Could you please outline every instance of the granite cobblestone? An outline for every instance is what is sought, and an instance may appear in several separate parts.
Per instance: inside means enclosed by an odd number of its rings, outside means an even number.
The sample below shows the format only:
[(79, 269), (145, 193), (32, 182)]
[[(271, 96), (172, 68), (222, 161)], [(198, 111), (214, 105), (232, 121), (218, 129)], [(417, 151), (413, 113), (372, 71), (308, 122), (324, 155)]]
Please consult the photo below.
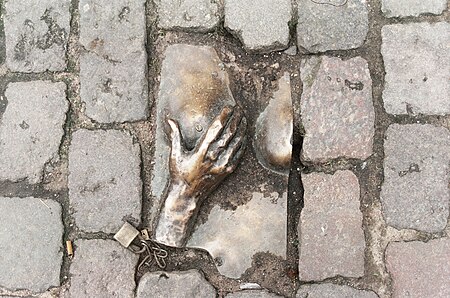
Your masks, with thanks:
[(66, 50), (69, 37), (70, 27), (70, 0), (41, 0), (37, 1), (5, 1), (4, 21), (6, 50), (6, 64), (11, 71), (31, 73), (29, 72), (61, 71), (65, 70), (67, 62), (66, 59)]
[(70, 204), (74, 211), (75, 222), (80, 229), (87, 232), (99, 232), (114, 233), (118, 231), (124, 220), (136, 225), (140, 222), (142, 182), (140, 178), (140, 152), (139, 145), (134, 143), (130, 134), (125, 132), (115, 130), (99, 131), (79, 130), (73, 133), (72, 140), (69, 150), (69, 174), (68, 183)]
[(118, 1), (100, 0), (81, 0), (79, 4), (80, 14), (80, 44), (82, 48), (80, 59), (80, 95), (85, 107), (85, 112), (88, 117), (100, 123), (125, 122), (147, 119), (148, 113), (147, 56), (145, 48), (146, 36), (144, 1), (122, 0)]
[(49, 81), (31, 81), (29, 82), (14, 82), (8, 84), (5, 92), (3, 112), (0, 117), (0, 180), (18, 181), (26, 179), (31, 183), (37, 183), (41, 181), (45, 164), (59, 159), (59, 148), (64, 132), (63, 128), (69, 104), (66, 99), (66, 85), (61, 82), (54, 83)]
[(449, 210), (450, 192), (448, 183), (450, 179), (450, 133), (447, 128), (416, 124), (404, 125), (393, 124), (387, 130), (385, 143), (384, 178), (380, 197), (383, 204), (383, 213), (387, 223), (399, 229), (415, 229), (427, 232), (440, 232), (446, 227), (449, 216)]
[(15, 197), (0, 197), (0, 286), (11, 290), (26, 289), (35, 292), (42, 292), (51, 287), (56, 287), (60, 285), (60, 274), (62, 262), (62, 244), (63, 226), (61, 216), (61, 206), (55, 201), (32, 197), (21, 198)]
[(299, 278), (303, 281), (317, 281), (336, 276), (359, 277), (364, 275), (364, 260), (365, 240), (362, 228), (362, 214), (359, 209), (359, 201), (360, 191), (358, 179), (351, 171), (338, 171), (332, 175), (320, 173), (314, 173), (303, 176), (305, 206), (301, 214), (298, 229), (299, 240), (300, 244), (299, 249)]

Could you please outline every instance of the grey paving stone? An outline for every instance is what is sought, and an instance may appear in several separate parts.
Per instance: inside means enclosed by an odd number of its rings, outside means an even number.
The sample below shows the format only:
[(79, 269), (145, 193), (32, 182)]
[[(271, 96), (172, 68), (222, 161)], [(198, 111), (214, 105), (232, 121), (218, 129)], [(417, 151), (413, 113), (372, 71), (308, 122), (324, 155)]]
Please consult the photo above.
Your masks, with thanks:
[(125, 220), (138, 225), (140, 220), (142, 183), (140, 177), (140, 150), (139, 145), (134, 143), (132, 137), (127, 133), (115, 130), (99, 130), (95, 131), (83, 130), (78, 130), (73, 135), (69, 151), (69, 178), (68, 182), (70, 203), (74, 211), (74, 216), (77, 226), (84, 231), (91, 232), (102, 231), (108, 233), (113, 233), (117, 232)]
[(359, 277), (364, 275), (364, 258), (365, 240), (362, 228), (362, 215), (359, 208), (359, 199), (360, 191), (357, 177), (351, 171), (338, 171), (333, 175), (321, 173), (315, 173), (303, 176), (305, 206), (301, 214), (298, 230), (300, 237), (299, 278), (306, 281), (321, 280), (339, 275), (347, 277)]
[(134, 276), (137, 263), (139, 256), (124, 248), (119, 245), (119, 243), (111, 240), (96, 240), (79, 240), (75, 242), (76, 248), (70, 269), (71, 279), (71, 283), (68, 297), (78, 298), (81, 297), (117, 297), (130, 298), (134, 297), (135, 286)]
[(303, 147), (302, 157), (307, 160), (318, 161), (324, 161), (335, 158), (342, 157), (365, 159), (372, 154), (374, 127), (374, 110), (372, 100), (372, 83), (367, 62), (362, 58), (358, 57), (347, 60), (322, 56), (324, 57), (314, 57), (303, 61), (300, 68), (303, 85), (303, 91), (301, 101), (301, 116), (303, 125), (306, 132)]
[(238, 0), (225, 0), (225, 27), (238, 36), (246, 49), (254, 51), (266, 52), (285, 49), (288, 45), (289, 41), (289, 28), (288, 23), (292, 17), (292, 5), (290, 0), (278, 0), (275, 6), (273, 1), (269, 0), (244, 1)]
[(272, 193), (267, 197), (264, 193), (254, 191), (251, 195), (251, 200), (246, 204), (238, 207), (234, 210), (226, 210), (222, 209), (218, 206), (213, 207), (208, 217), (208, 221), (198, 227), (189, 240), (187, 246), (206, 249), (214, 258), (221, 260), (221, 265), (217, 268), (221, 274), (234, 278), (238, 278), (252, 265), (252, 257), (259, 252), (269, 252), (277, 256), (286, 257), (286, 240), (287, 194), (280, 195), (276, 192)]
[(245, 290), (247, 291), (242, 291), (231, 293), (225, 296), (227, 298), (278, 298), (283, 297), (267, 291), (263, 290)]
[(363, 45), (368, 31), (368, 12), (366, 0), (320, 0), (316, 1), (308, 0), (297, 0), (298, 6), (298, 14), (297, 35), (298, 45), (313, 53), (324, 52), (330, 50), (343, 50), (357, 48)]
[[(154, 198), (151, 210), (151, 222), (155, 218), (161, 207), (163, 194), (169, 178), (168, 165), (170, 148), (164, 128), (167, 115), (179, 122), (184, 142), (189, 149), (193, 148), (197, 141), (204, 133), (214, 119), (226, 105), (235, 106), (235, 101), (230, 91), (228, 75), (214, 48), (207, 46), (195, 46), (183, 44), (173, 44), (166, 49), (161, 71), (161, 78), (157, 103), (157, 122), (155, 152), (155, 165), (151, 185)], [(195, 123), (193, 124), (185, 109), (190, 109), (190, 115), (195, 115)], [(199, 132), (195, 127), (200, 127), (204, 128)]]
[(158, 14), (158, 26), (161, 28), (171, 30), (186, 30), (204, 32), (210, 31), (216, 27), (221, 17), (219, 1), (203, 0), (187, 0), (183, 1), (175, 0), (157, 0), (156, 2)]
[(59, 145), (64, 132), (63, 128), (69, 104), (65, 98), (66, 85), (62, 82), (54, 83), (47, 81), (32, 81), (30, 82), (20, 82), (8, 84), (3, 101), (4, 114), (0, 118), (0, 153), (0, 180), (18, 181), (27, 178), (30, 183), (38, 183), (41, 179), (42, 173), (45, 163), (58, 158)]
[(390, 273), (393, 280), (393, 297), (409, 297), (413, 298), (432, 297), (450, 297), (450, 262), (450, 238), (442, 238), (440, 239), (432, 240), (427, 243), (417, 241), (411, 242), (401, 242), (390, 243), (386, 251), (386, 260), (387, 268)]
[(384, 105), (387, 112), (393, 114), (419, 113), (426, 114), (450, 114), (450, 85), (448, 79), (448, 74), (450, 67), (450, 56), (448, 52), (448, 45), (450, 41), (450, 24), (446, 22), (439, 22), (434, 24), (422, 23), (387, 25), (382, 28), (382, 44), (381, 51), (383, 58), (386, 72), (383, 96)]
[(442, 13), (446, 9), (447, 5), (447, 0), (429, 0), (425, 1), (419, 0), (382, 0), (382, 11), (385, 16), (390, 17), (418, 16), (421, 14), (428, 13), (437, 15)]
[(60, 280), (60, 272), (62, 261), (62, 244), (63, 228), (60, 205), (55, 201), (30, 197), (24, 198), (12, 198), (0, 197), (0, 286), (13, 290), (26, 289), (36, 292), (42, 292), (53, 286), (59, 286)]
[(318, 284), (304, 285), (300, 287), (297, 293), (296, 297), (299, 298), (377, 298), (378, 296), (375, 292), (364, 290), (358, 290), (348, 286), (344, 285), (337, 285), (327, 283), (329, 284)]
[(129, 0), (112, 1), (106, 0), (81, 0), (79, 4), (80, 12), (80, 43), (83, 49), (80, 59), (80, 98), (84, 102), (86, 115), (95, 121), (105, 123), (135, 121), (145, 119), (148, 115), (148, 91), (146, 74), (147, 65), (145, 45), (146, 39), (146, 30), (144, 0), (135, 1)]
[(384, 145), (385, 150), (384, 173), (384, 182), (382, 186), (381, 199), (383, 206), (383, 213), (387, 224), (396, 228), (415, 229), (428, 232), (438, 232), (445, 228), (449, 214), (450, 191), (448, 187), (448, 182), (450, 178), (450, 132), (445, 128), (419, 124), (407, 125), (393, 124), (388, 128)]
[(70, 0), (50, 0), (28, 1), (11, 1), (4, 1), (5, 8), (4, 23), (6, 42), (6, 64), (11, 71), (26, 72), (63, 71), (66, 67), (66, 60), (65, 55), (70, 29)]
[(200, 272), (196, 270), (189, 270), (187, 271), (159, 272), (147, 272), (140, 280), (137, 290), (136, 298), (145, 298), (149, 297), (160, 298), (172, 297), (183, 298), (209, 298), (207, 297), (216, 298), (216, 291), (212, 285), (208, 283), (208, 282)]

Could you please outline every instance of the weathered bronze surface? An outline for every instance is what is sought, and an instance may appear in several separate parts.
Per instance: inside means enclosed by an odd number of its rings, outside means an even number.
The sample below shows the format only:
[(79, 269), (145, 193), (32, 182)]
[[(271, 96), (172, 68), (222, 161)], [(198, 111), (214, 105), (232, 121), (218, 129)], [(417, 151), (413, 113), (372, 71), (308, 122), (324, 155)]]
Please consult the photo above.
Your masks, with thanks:
[(265, 110), (261, 114), (257, 120), (255, 137), (254, 142), (254, 146), (258, 160), (265, 167), (273, 171), (285, 174), (288, 174), (290, 169), (292, 149), (293, 115), (293, 111), (291, 97), (289, 73), (285, 73), (283, 77), (279, 80), (279, 89), (274, 94)]
[(228, 75), (213, 48), (185, 45), (173, 45), (167, 49), (165, 61), (169, 61), (172, 66), (166, 74), (169, 80), (165, 80), (166, 85), (161, 83), (161, 91), (165, 92), (165, 97), (170, 97), (166, 111), (169, 117), (178, 122), (187, 149), (191, 150), (211, 124), (213, 119), (219, 114), (225, 105), (229, 105), (234, 106), (235, 102), (229, 87)]
[(157, 105), (157, 120), (155, 160), (155, 164), (152, 174), (152, 204), (149, 221), (154, 231), (157, 223), (159, 213), (164, 203), (168, 186), (170, 185), (169, 160), (170, 143), (163, 128), (167, 125), (167, 119), (171, 119), (178, 124), (183, 141), (186, 150), (192, 150), (211, 125), (216, 116), (220, 114), (224, 106), (235, 106), (236, 103), (230, 90), (228, 74), (213, 47), (205, 46), (197, 46), (182, 44), (169, 45), (165, 52), (165, 57), (162, 64), (161, 75)]
[(159, 242), (172, 246), (181, 246), (185, 245), (189, 231), (193, 224), (199, 207), (208, 194), (215, 189), (224, 178), (235, 170), (245, 149), (246, 137), (246, 120), (240, 108), (226, 106), (207, 129), (191, 151), (187, 151), (178, 123), (172, 119), (167, 120), (169, 126), (168, 133), (171, 143), (170, 162), (169, 160), (170, 181), (164, 205), (159, 218), (154, 237)]

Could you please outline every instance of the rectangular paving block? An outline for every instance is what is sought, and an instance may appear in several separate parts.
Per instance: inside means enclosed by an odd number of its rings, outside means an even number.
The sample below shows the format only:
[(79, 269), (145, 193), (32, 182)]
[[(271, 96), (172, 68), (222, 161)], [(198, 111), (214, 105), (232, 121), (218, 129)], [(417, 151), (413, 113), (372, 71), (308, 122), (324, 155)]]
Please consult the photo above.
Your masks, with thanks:
[(63, 228), (60, 205), (56, 201), (31, 197), (23, 198), (16, 198), (0, 197), (0, 286), (12, 290), (25, 289), (35, 292), (42, 292), (51, 287), (60, 286), (60, 273), (62, 262), (62, 246)]
[(176, 0), (158, 0), (156, 1), (158, 16), (158, 25), (160, 28), (172, 30), (185, 30), (202, 32), (206, 32), (214, 29), (220, 21), (221, 15), (221, 8), (218, 1), (204, 0), (186, 0), (182, 1)]
[(450, 179), (450, 133), (446, 128), (420, 124), (404, 125), (393, 124), (388, 128), (384, 145), (385, 154), (384, 167), (384, 180), (381, 192), (381, 199), (383, 206), (383, 214), (387, 224), (399, 229), (415, 229), (427, 232), (440, 232), (446, 227), (449, 214), (449, 208), (450, 192), (448, 183)]
[(323, 52), (331, 50), (344, 50), (357, 48), (363, 45), (368, 31), (368, 9), (366, 0), (297, 0), (298, 10), (297, 38), (299, 46), (312, 53)]
[(225, 0), (225, 17), (224, 26), (234, 34), (236, 34), (243, 44), (246, 49), (254, 51), (266, 52), (284, 49), (287, 48), (289, 41), (289, 23), (292, 17), (292, 4), (290, 0), (277, 0), (276, 5), (270, 0), (243, 1), (241, 0)]
[(135, 284), (135, 270), (139, 256), (124, 248), (117, 242), (109, 240), (99, 240), (101, 239), (87, 240), (82, 239), (75, 242), (75, 248), (74, 257), (70, 269), (71, 280), (68, 295), (69, 298), (89, 297), (109, 297), (134, 298)]
[(446, 22), (431, 23), (418, 23), (387, 25), (382, 28), (382, 44), (381, 51), (383, 58), (386, 72), (383, 99), (386, 111), (391, 114), (421, 114), (442, 115), (450, 113), (450, 87), (448, 74), (450, 70), (450, 56), (448, 52), (448, 45), (450, 41), (450, 24)]
[(134, 121), (146, 119), (148, 115), (147, 61), (145, 45), (146, 41), (145, 0), (135, 1), (129, 0), (111, 1), (81, 0), (79, 4), (80, 16), (80, 42), (82, 49), (80, 60), (80, 93), (81, 99), (85, 105), (85, 112), (87, 116), (98, 122), (105, 123)]
[(300, 69), (303, 86), (303, 92), (301, 98), (301, 119), (306, 133), (303, 146), (302, 158), (309, 161), (324, 161), (340, 157), (365, 159), (372, 154), (375, 115), (372, 100), (372, 82), (367, 61), (360, 57), (343, 60), (336, 58), (323, 56), (321, 57), (313, 57), (302, 61)]
[(418, 298), (429, 297), (450, 297), (450, 238), (433, 239), (427, 243), (417, 241), (409, 242), (398, 242), (390, 243), (386, 250), (386, 260), (387, 268), (392, 277), (393, 285), (393, 298), (402, 297)]
[(6, 63), (8, 68), (13, 71), (25, 72), (63, 71), (66, 67), (66, 51), (70, 30), (70, 0), (36, 0), (26, 1), (11, 0), (5, 1), (4, 26), (6, 41)]
[(135, 225), (140, 222), (142, 183), (140, 177), (140, 149), (138, 144), (134, 143), (129, 133), (116, 130), (99, 131), (79, 130), (73, 133), (72, 140), (69, 150), (69, 177), (68, 182), (70, 203), (74, 213), (75, 222), (80, 229), (87, 232), (96, 232), (117, 233), (125, 220)]
[(351, 171), (338, 171), (334, 174), (314, 173), (302, 177), (305, 191), (304, 198), (305, 206), (301, 213), (298, 231), (300, 237), (299, 275), (301, 281), (317, 281), (336, 276), (353, 277), (364, 276), (364, 260), (365, 240), (362, 225), (362, 214), (360, 210), (360, 189), (358, 179)]
[(66, 86), (63, 82), (54, 83), (49, 81), (32, 81), (28, 82), (18, 82), (8, 84), (6, 89), (2, 107), (3, 113), (0, 124), (0, 180), (16, 181), (26, 179), (31, 183), (38, 183), (41, 179), (44, 167), (47, 162), (58, 159), (59, 146), (64, 132), (63, 127), (65, 122), (68, 105), (65, 94)]
[(418, 16), (421, 14), (433, 14), (437, 15), (442, 13), (446, 9), (447, 5), (447, 0), (425, 0), (427, 1), (419, 0), (382, 0), (382, 10), (383, 14), (387, 17), (395, 17)]

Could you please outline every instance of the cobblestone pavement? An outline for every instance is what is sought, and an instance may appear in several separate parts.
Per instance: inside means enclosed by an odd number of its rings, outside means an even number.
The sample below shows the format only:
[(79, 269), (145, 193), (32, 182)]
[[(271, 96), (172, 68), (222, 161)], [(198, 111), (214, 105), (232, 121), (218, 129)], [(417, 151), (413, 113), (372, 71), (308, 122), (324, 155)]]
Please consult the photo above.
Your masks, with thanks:
[[(450, 297), (450, 22), (448, 0), (257, 0), (251, 1), (229, 0), (0, 0), (0, 297), (368, 297)], [(249, 146), (238, 169), (203, 203), (187, 248), (168, 248), (167, 266), (163, 272), (156, 264), (139, 268), (139, 256), (120, 246), (112, 237), (125, 220), (139, 228), (154, 227), (168, 178), (168, 143), (164, 131), (164, 117), (167, 110), (182, 124), (184, 115), (173, 102), (191, 101), (185, 108), (196, 110), (212, 98), (217, 106), (237, 102), (247, 115)], [(188, 142), (202, 134), (207, 123), (198, 123), (196, 130), (183, 132)], [(67, 255), (66, 240), (73, 241), (74, 255)]]

